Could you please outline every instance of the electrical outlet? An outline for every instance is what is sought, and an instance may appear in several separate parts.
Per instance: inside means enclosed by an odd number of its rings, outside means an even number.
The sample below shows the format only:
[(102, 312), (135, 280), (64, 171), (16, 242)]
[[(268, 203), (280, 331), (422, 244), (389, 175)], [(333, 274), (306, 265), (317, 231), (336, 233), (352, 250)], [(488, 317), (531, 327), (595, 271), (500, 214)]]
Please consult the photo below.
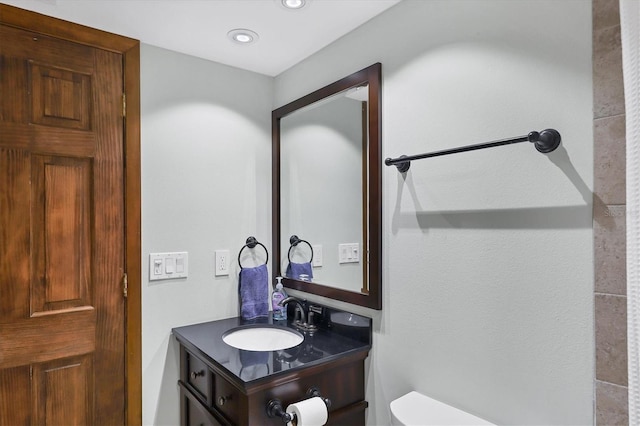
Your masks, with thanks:
[(229, 250), (215, 250), (215, 276), (229, 276), (229, 271), (230, 255)]
[(313, 256), (314, 254), (312, 266), (315, 267), (322, 267), (323, 263), (323, 260), (322, 245), (313, 245)]

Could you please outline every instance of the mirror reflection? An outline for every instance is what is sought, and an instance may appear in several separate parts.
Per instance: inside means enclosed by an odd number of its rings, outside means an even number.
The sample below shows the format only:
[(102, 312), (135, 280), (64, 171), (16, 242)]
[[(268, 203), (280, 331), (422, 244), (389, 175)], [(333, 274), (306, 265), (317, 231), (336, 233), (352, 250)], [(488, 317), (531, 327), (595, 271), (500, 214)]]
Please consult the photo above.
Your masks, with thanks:
[(367, 115), (368, 85), (358, 86), (297, 111), (283, 118), (280, 123), (281, 163), (281, 236), (296, 236), (282, 239), (281, 252), (288, 253), (285, 276), (306, 281), (315, 281), (350, 291), (359, 292), (368, 288), (363, 270), (366, 265), (361, 254), (365, 243), (363, 226), (366, 207), (366, 164), (367, 128)]
[(348, 76), (273, 111), (273, 233), (274, 273), (285, 277), (283, 282), (286, 287), (381, 310), (381, 252), (380, 101), (381, 67), (378, 63)]

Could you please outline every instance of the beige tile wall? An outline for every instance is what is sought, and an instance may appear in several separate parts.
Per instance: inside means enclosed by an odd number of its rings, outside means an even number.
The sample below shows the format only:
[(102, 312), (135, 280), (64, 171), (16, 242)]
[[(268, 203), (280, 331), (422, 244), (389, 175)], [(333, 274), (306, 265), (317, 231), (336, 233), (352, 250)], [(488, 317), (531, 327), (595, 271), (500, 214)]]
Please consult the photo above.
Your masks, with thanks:
[(594, 96), (594, 247), (595, 263), (594, 267), (595, 285), (594, 291), (596, 364), (595, 369), (595, 425), (628, 425), (627, 351), (626, 278), (626, 227), (625, 211), (626, 205), (625, 182), (625, 120), (619, 9), (618, 0), (593, 0), (593, 74)]

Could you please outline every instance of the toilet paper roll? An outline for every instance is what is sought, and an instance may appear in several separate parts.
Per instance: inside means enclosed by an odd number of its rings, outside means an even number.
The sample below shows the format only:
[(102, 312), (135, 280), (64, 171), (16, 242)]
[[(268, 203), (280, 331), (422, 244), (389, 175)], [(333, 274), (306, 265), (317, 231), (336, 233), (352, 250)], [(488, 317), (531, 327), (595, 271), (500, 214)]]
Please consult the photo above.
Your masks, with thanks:
[(319, 397), (314, 397), (291, 404), (287, 407), (286, 412), (292, 414), (294, 417), (293, 421), (288, 423), (287, 426), (320, 426), (325, 425), (328, 419), (328, 414), (327, 407), (323, 400)]

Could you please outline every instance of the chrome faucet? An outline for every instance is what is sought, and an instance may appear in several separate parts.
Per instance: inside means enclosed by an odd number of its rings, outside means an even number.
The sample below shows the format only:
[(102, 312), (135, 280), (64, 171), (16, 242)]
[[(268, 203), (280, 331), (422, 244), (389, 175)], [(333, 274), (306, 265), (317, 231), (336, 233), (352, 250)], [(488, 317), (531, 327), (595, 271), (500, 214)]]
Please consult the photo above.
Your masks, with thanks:
[(293, 322), (295, 326), (299, 327), (304, 330), (309, 331), (313, 331), (318, 328), (313, 324), (313, 311), (309, 310), (308, 315), (305, 307), (304, 302), (297, 298), (292, 296), (289, 296), (278, 303), (279, 306), (286, 306), (290, 303), (294, 303), (296, 305), (294, 318)]

